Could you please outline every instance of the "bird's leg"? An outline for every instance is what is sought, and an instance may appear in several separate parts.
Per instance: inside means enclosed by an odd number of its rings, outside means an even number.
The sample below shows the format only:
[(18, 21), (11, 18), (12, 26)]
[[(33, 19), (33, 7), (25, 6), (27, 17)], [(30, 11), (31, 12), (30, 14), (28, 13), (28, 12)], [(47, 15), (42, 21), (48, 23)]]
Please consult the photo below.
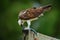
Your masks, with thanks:
[(29, 20), (27, 20), (27, 24), (28, 24), (27, 28), (30, 29), (31, 21)]
[(28, 40), (30, 40), (30, 28), (31, 22), (32, 21), (28, 20), (27, 21), (28, 27), (27, 25), (28, 33)]

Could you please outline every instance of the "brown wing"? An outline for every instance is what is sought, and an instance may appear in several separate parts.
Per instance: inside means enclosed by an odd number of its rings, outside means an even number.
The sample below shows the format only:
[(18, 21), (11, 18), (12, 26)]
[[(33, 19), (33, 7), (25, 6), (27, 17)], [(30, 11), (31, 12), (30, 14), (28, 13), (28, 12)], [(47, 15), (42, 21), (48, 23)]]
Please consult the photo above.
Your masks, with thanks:
[(43, 10), (50, 8), (48, 7), (52, 7), (49, 5), (47, 6), (46, 6), (38, 8), (31, 8), (26, 10), (21, 13), (21, 15), (19, 15), (19, 18), (23, 20), (27, 20), (32, 19), (37, 17), (45, 11)]
[(27, 12), (23, 14), (23, 12), (19, 17), (20, 19), (27, 20), (37, 17), (42, 13), (42, 10), (38, 8), (34, 9), (29, 9), (25, 11)]

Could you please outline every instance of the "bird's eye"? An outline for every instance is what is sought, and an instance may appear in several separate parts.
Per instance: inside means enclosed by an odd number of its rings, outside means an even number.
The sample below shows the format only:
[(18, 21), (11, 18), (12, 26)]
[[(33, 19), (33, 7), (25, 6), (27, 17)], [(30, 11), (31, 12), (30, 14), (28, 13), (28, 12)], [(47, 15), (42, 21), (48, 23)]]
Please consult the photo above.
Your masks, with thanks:
[(33, 7), (33, 9), (36, 9), (36, 7)]

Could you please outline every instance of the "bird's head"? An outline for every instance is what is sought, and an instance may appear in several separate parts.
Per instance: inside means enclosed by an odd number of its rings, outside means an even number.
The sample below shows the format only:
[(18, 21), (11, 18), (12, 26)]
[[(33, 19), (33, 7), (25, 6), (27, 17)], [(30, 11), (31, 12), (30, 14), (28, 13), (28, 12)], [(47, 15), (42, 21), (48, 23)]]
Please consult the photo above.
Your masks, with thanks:
[(50, 3), (49, 5), (43, 6), (42, 5), (42, 9), (44, 9), (44, 11), (47, 11), (51, 9), (52, 5)]

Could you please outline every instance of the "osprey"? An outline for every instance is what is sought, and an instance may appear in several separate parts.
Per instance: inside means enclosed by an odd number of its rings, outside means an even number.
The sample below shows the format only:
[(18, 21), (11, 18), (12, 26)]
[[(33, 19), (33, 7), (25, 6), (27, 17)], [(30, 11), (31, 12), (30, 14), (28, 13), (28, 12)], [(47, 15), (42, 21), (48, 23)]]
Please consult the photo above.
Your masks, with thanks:
[(44, 16), (43, 15), (43, 11), (44, 12), (51, 8), (51, 5), (45, 5), (47, 6), (35, 7), (31, 8), (21, 11), (20, 12), (18, 16), (18, 20), (19, 18), (18, 23), (19, 25), (23, 25), (25, 21), (26, 22), (27, 22), (28, 25), (26, 29), (30, 29), (29, 28), (31, 24), (31, 21), (38, 19), (38, 17)]

